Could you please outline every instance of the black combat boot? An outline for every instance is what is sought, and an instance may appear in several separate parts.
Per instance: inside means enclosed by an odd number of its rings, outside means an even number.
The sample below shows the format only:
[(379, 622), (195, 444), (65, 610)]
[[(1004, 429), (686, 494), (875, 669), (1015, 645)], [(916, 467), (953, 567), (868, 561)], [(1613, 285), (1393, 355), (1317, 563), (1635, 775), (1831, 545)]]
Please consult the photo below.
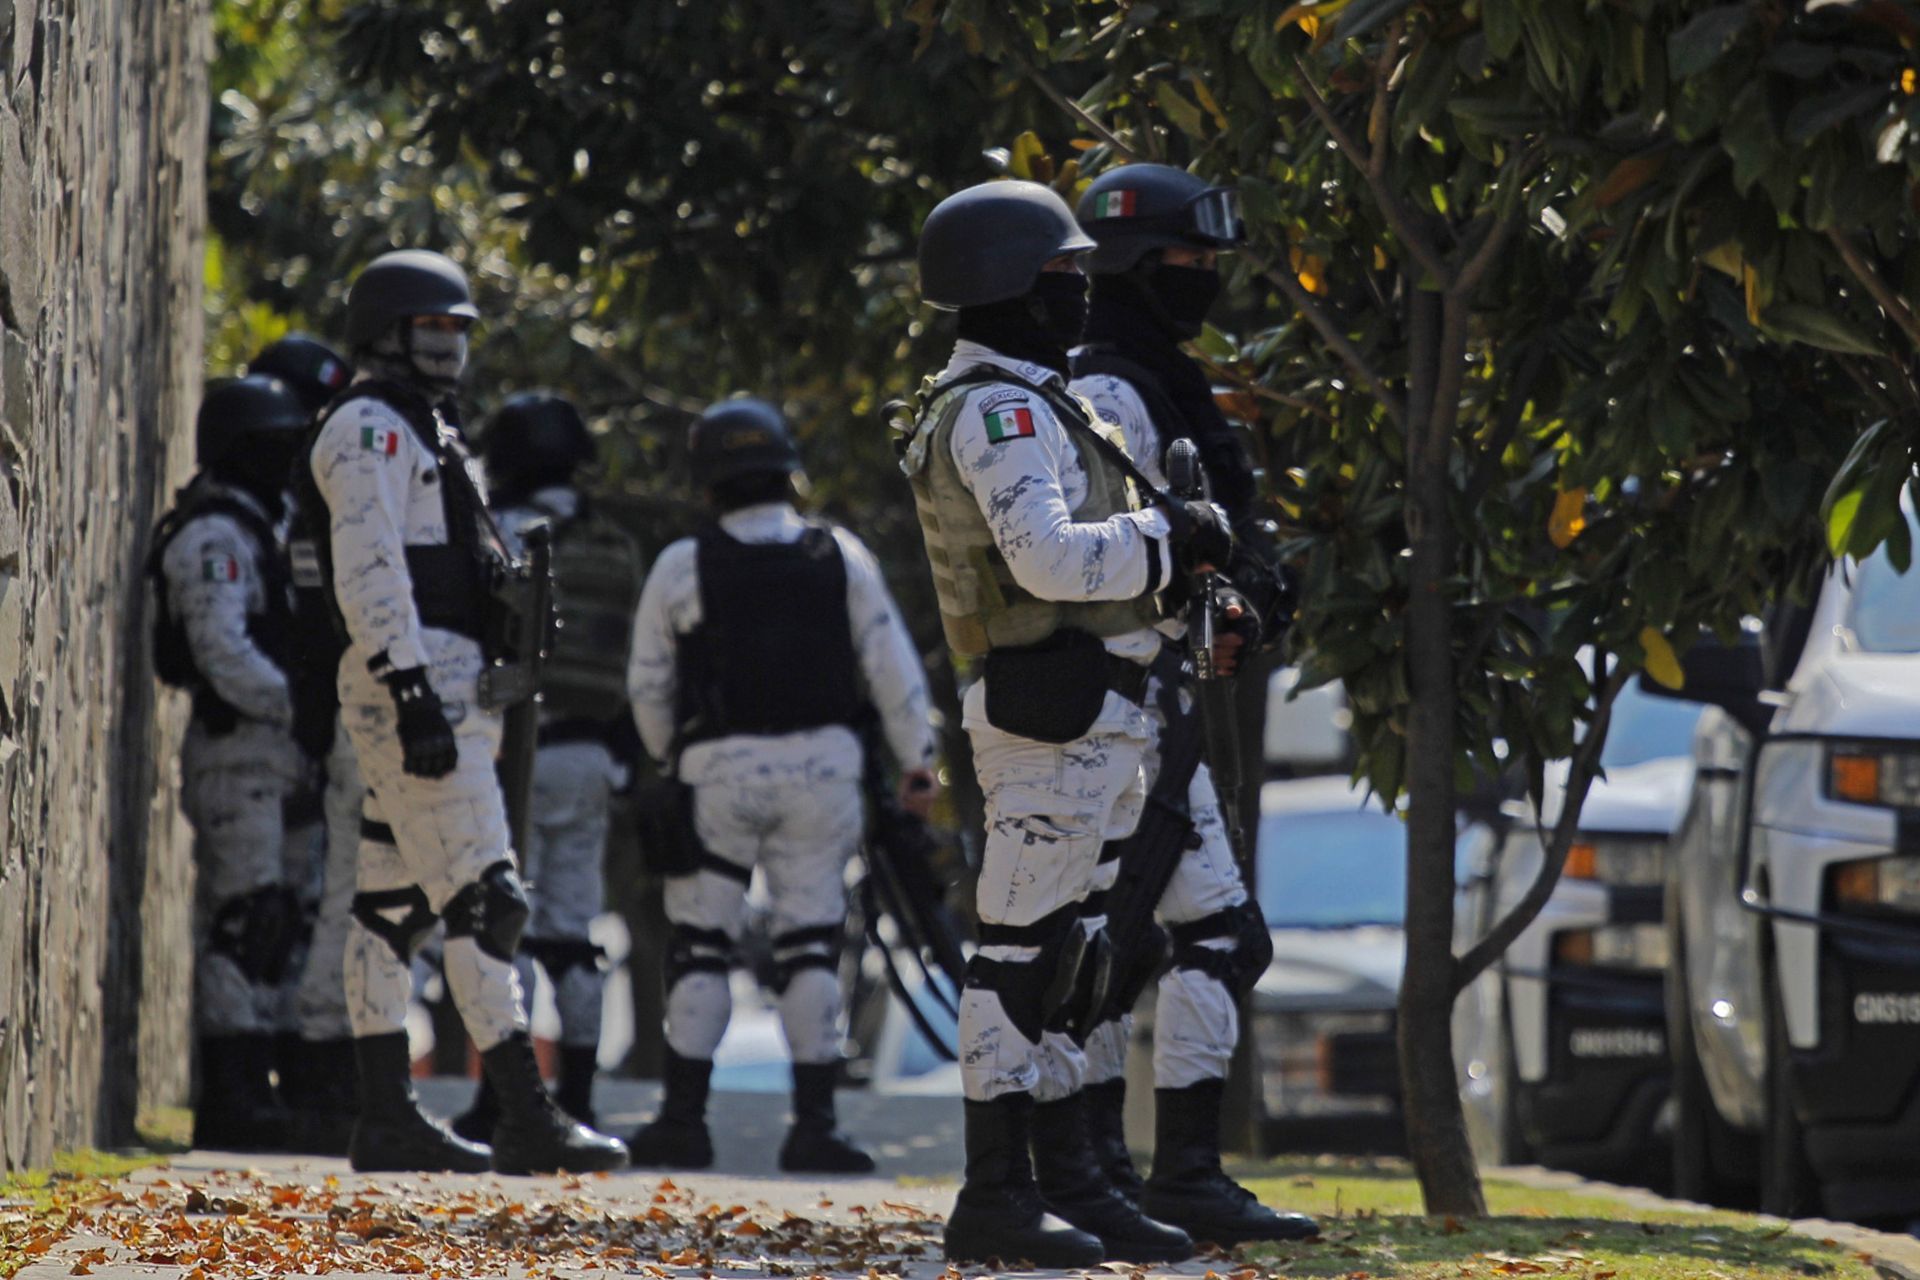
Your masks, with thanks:
[(668, 1047), (665, 1051), (662, 1104), (656, 1118), (636, 1130), (629, 1139), (633, 1165), (640, 1167), (694, 1170), (710, 1168), (715, 1157), (705, 1119), (713, 1063), (710, 1059), (685, 1058)]
[(1126, 1084), (1124, 1076), (1086, 1086), (1083, 1090), (1085, 1123), (1092, 1148), (1111, 1185), (1134, 1204), (1139, 1204), (1144, 1184), (1133, 1162), (1124, 1131)]
[(483, 1073), (468, 1108), (451, 1121), (450, 1128), (455, 1134), (468, 1141), (486, 1145), (490, 1143), (500, 1115), (499, 1103), (490, 1081)]
[(194, 1116), (193, 1144), (195, 1148), (247, 1152), (284, 1151), (290, 1134), (290, 1115), (276, 1096), (270, 1074), (272, 1063), (272, 1041), (269, 1035), (202, 1036), (199, 1044), (201, 1089)]
[(1106, 1260), (1100, 1239), (1049, 1213), (1035, 1185), (1029, 1153), (1030, 1126), (1034, 1104), (1030, 1094), (1015, 1093), (984, 1102), (964, 1101), (966, 1162), (963, 1184), (945, 1228), (944, 1251), (949, 1262), (1023, 1264), (1044, 1268), (1092, 1267)]
[(1072, 1225), (1099, 1238), (1108, 1261), (1135, 1262), (1175, 1262), (1193, 1256), (1193, 1242), (1183, 1230), (1150, 1219), (1108, 1181), (1098, 1158), (1090, 1144), (1084, 1122), (1084, 1096), (1078, 1093), (1061, 1100), (1035, 1106), (1031, 1138), (1038, 1189), (1049, 1210)]
[(1213, 1079), (1182, 1089), (1156, 1089), (1156, 1136), (1152, 1171), (1146, 1182), (1140, 1207), (1157, 1219), (1181, 1226), (1195, 1240), (1230, 1247), (1243, 1242), (1307, 1239), (1320, 1233), (1316, 1221), (1299, 1213), (1279, 1213), (1261, 1204), (1253, 1194), (1227, 1176), (1220, 1165), (1219, 1129), (1224, 1080)]
[(441, 1172), (482, 1173), (492, 1168), (488, 1147), (464, 1141), (420, 1112), (411, 1082), (408, 1042), (404, 1031), (356, 1038), (353, 1045), (359, 1085), (359, 1115), (353, 1128), (348, 1153), (351, 1168), (358, 1172)]
[(597, 1123), (592, 1104), (592, 1088), (597, 1068), (597, 1046), (573, 1046), (562, 1044), (559, 1049), (560, 1067), (554, 1101), (576, 1122), (591, 1128)]
[(518, 1031), (481, 1054), (484, 1071), (499, 1099), (500, 1116), (492, 1138), (492, 1167), (496, 1173), (514, 1174), (598, 1172), (623, 1168), (628, 1164), (628, 1148), (619, 1140), (573, 1122), (554, 1102), (541, 1079), (530, 1036)]
[(282, 1080), (290, 1074), (299, 1082), (295, 1091), (302, 1103), (293, 1110), (290, 1150), (306, 1154), (347, 1156), (356, 1116), (354, 1041), (350, 1038), (314, 1041), (301, 1040), (297, 1065), (283, 1057)]
[(794, 1120), (779, 1154), (779, 1166), (783, 1171), (840, 1174), (869, 1173), (875, 1169), (875, 1161), (837, 1130), (834, 1091), (839, 1063), (794, 1063), (792, 1067)]

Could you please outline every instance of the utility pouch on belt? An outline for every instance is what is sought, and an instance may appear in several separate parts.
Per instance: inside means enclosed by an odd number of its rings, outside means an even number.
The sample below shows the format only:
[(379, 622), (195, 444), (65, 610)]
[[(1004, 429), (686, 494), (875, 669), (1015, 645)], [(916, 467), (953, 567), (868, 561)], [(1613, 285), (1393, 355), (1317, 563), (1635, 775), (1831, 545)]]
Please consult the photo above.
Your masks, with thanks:
[(642, 780), (636, 785), (634, 803), (635, 820), (643, 868), (650, 874), (669, 877), (693, 874), (702, 864), (703, 849), (695, 827), (693, 810), (694, 798), (692, 787), (672, 776), (664, 774)]
[(1137, 703), (1144, 695), (1147, 668), (1109, 654), (1099, 637), (1078, 629), (1062, 629), (1035, 645), (993, 648), (984, 659), (986, 715), (990, 724), (1004, 732), (1042, 742), (1067, 743), (1085, 735), (1098, 718), (1110, 688)]

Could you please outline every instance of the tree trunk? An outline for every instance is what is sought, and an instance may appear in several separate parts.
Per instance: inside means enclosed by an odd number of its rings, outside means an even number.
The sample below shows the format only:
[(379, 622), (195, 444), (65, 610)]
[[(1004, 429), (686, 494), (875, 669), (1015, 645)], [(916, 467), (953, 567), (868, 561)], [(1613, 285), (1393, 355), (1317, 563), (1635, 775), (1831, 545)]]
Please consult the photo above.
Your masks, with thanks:
[(1398, 1052), (1408, 1144), (1428, 1213), (1479, 1216), (1487, 1212), (1478, 1173), (1470, 1148), (1455, 1076), (1452, 1050), (1455, 761), (1454, 727), (1456, 696), (1448, 581), (1453, 571), (1454, 550), (1449, 515), (1451, 437), (1457, 411), (1465, 337), (1464, 306), (1450, 302), (1442, 319), (1440, 297), (1415, 291), (1410, 297), (1407, 527), (1410, 548), (1409, 597), (1406, 614), (1410, 701), (1406, 741), (1408, 812), (1406, 949), (1398, 1009)]

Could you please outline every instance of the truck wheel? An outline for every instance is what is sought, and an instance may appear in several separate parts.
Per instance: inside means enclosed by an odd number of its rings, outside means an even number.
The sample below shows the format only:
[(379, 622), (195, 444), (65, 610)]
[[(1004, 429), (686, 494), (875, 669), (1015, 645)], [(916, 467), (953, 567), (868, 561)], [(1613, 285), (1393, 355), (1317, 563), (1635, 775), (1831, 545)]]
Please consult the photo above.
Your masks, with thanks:
[(1666, 984), (1671, 1091), (1673, 1105), (1672, 1172), (1674, 1194), (1680, 1199), (1731, 1207), (1752, 1207), (1755, 1189), (1752, 1179), (1739, 1177), (1736, 1171), (1753, 1169), (1752, 1140), (1725, 1122), (1712, 1098), (1693, 1038), (1688, 985), (1682, 952), (1676, 939)]
[(1762, 1138), (1760, 1198), (1761, 1211), (1789, 1219), (1808, 1216), (1818, 1208), (1818, 1186), (1806, 1154), (1803, 1128), (1794, 1106), (1787, 1076), (1789, 1045), (1783, 1008), (1768, 959), (1768, 1115)]

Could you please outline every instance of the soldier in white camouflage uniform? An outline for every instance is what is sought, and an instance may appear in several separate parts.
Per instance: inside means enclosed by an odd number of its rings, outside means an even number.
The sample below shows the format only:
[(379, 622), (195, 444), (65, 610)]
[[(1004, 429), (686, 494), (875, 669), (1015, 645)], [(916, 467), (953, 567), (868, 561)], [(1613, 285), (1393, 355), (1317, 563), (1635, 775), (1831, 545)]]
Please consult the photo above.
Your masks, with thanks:
[[(1304, 1215), (1276, 1213), (1226, 1176), (1220, 1165), (1220, 1126), (1225, 1077), (1240, 1031), (1237, 1002), (1270, 961), (1271, 943), (1264, 919), (1243, 884), (1209, 771), (1203, 762), (1187, 784), (1186, 804), (1197, 835), (1173, 869), (1155, 912), (1173, 939), (1171, 966), (1159, 981), (1154, 1027), (1156, 1138), (1151, 1177), (1142, 1185), (1128, 1155), (1122, 1123), (1130, 1010), (1100, 1025), (1089, 1036), (1085, 1091), (1089, 1128), (1109, 1177), (1155, 1217), (1186, 1229), (1194, 1238), (1230, 1247), (1246, 1241), (1307, 1238), (1318, 1226)], [(1087, 342), (1073, 357), (1074, 389), (1124, 432), (1128, 448), (1148, 478), (1163, 488), (1165, 448), (1178, 438), (1192, 439), (1206, 462), (1211, 491), (1239, 530), (1255, 522), (1256, 481), (1246, 452), (1213, 403), (1209, 379), (1180, 345), (1197, 336), (1222, 284), (1214, 258), (1243, 237), (1233, 193), (1171, 166), (1134, 163), (1103, 173), (1080, 198), (1079, 221), (1098, 246), (1088, 257), (1093, 278)], [(1162, 700), (1158, 682), (1184, 683), (1177, 648), (1170, 644), (1155, 668), (1155, 734), (1168, 728), (1160, 709), (1169, 702), (1199, 715), (1191, 696)], [(1247, 560), (1256, 537), (1240, 541), (1228, 570), (1250, 588), (1270, 578)], [(1255, 612), (1279, 613), (1273, 598), (1247, 603), (1249, 629)], [(1149, 786), (1158, 775), (1158, 749), (1148, 759)], [(1184, 635), (1181, 624), (1168, 622), (1169, 636)]]
[[(528, 523), (542, 519), (552, 527), (554, 589), (561, 627), (542, 671), (539, 735), (522, 863), (533, 908), (517, 964), (524, 996), (532, 997), (536, 962), (552, 985), (561, 1030), (556, 1101), (577, 1121), (594, 1124), (591, 1095), (600, 1041), (604, 984), (601, 949), (589, 938), (589, 925), (603, 911), (605, 857), (613, 792), (627, 786), (638, 743), (624, 696), (632, 625), (641, 583), (641, 555), (631, 536), (595, 509), (578, 475), (595, 460), (595, 443), (577, 408), (557, 394), (535, 391), (514, 395), (490, 417), (480, 444), (503, 532), (515, 544)], [(497, 1115), (497, 1099), (484, 1079), (473, 1105), (452, 1126), (461, 1136), (484, 1141)]]
[(668, 546), (649, 573), (636, 618), (629, 684), (635, 718), (647, 749), (690, 787), (700, 850), (692, 866), (668, 868), (665, 908), (669, 920), (666, 1089), (660, 1115), (630, 1139), (637, 1166), (706, 1167), (713, 1157), (704, 1115), (713, 1055), (731, 1015), (728, 977), (753, 867), (762, 868), (771, 900), (774, 983), (793, 1065), (794, 1119), (778, 1159), (787, 1171), (870, 1172), (874, 1162), (835, 1130), (834, 1091), (842, 1037), (837, 963), (846, 912), (844, 870), (862, 837), (864, 751), (855, 727), (870, 707), (901, 770), (901, 804), (924, 817), (933, 799), (932, 740), (923, 667), (871, 554), (851, 532), (803, 518), (791, 504), (790, 478), (801, 466), (785, 420), (765, 402), (741, 399), (713, 405), (694, 426), (689, 444), (692, 479), (717, 516), (709, 530)]
[(256, 375), (211, 387), (196, 425), (199, 472), (157, 528), (148, 569), (157, 594), (156, 668), (161, 678), (192, 691), (194, 708), (182, 752), (183, 804), (194, 829), (198, 872), (196, 1004), (201, 1092), (195, 1118), (195, 1146), (231, 1149), (276, 1149), (287, 1139), (288, 1117), (271, 1084), (273, 1037), (291, 950), (300, 923), (298, 902), (287, 880), (287, 837), (282, 806), (310, 773), (292, 735), (294, 707), (285, 665), (292, 606), (282, 527), (286, 483), (305, 431), (306, 416), (297, 398), (279, 380)]
[[(356, 1170), (484, 1169), (513, 1173), (608, 1169), (625, 1163), (625, 1147), (566, 1118), (545, 1093), (526, 1028), (512, 962), (529, 907), (509, 841), (495, 761), (502, 730), (499, 710), (482, 705), (483, 646), (506, 554), (463, 437), (437, 407), (454, 389), (466, 361), (466, 330), (476, 316), (463, 272), (440, 254), (407, 250), (378, 258), (360, 274), (348, 298), (347, 336), (358, 373), (354, 384), (323, 415), (310, 451), (312, 515), (325, 515), (327, 578), (350, 640), (338, 673), (343, 719), (368, 787), (354, 913), (344, 964), (361, 1090), (361, 1112), (349, 1153)], [(502, 1106), (490, 1149), (466, 1142), (420, 1116), (412, 1094), (404, 1023), (410, 987), (407, 960), (438, 918), (446, 920), (445, 969), (450, 990)]]
[[(320, 863), (308, 876), (302, 914), (312, 925), (300, 973), (292, 975), (275, 1054), (282, 1095), (292, 1113), (289, 1149), (316, 1154), (345, 1155), (356, 1111), (352, 1033), (346, 1007), (343, 962), (353, 896), (363, 786), (347, 736), (338, 730), (337, 667), (343, 645), (327, 604), (310, 531), (296, 510), (288, 540), (295, 604), (288, 670), (293, 692), (295, 737), (309, 762), (322, 767)], [(349, 384), (352, 369), (339, 353), (311, 335), (293, 332), (267, 345), (249, 363), (248, 372), (279, 377), (300, 401), (309, 421)]]
[[(1158, 596), (1181, 564), (1224, 559), (1231, 545), (1220, 513), (1200, 502), (1143, 509), (1119, 440), (1066, 385), (1067, 352), (1084, 323), (1086, 284), (1075, 255), (1092, 247), (1057, 194), (1035, 183), (993, 182), (950, 196), (927, 218), (918, 247), (923, 298), (959, 313), (959, 343), (949, 364), (924, 391), (902, 464), (912, 483), (950, 648), (982, 676), (965, 689), (962, 708), (987, 806), (987, 833), (978, 891), (980, 942), (961, 1001), (959, 1034), (966, 1112), (967, 1173), (946, 1233), (946, 1256), (958, 1262), (1020, 1257), (1045, 1266), (1182, 1259), (1192, 1251), (1187, 1234), (1146, 1217), (1105, 1179), (1071, 1098), (1086, 1063), (1075, 1035), (1102, 959), (1104, 906), (1096, 890), (1103, 844), (1133, 831), (1144, 796), (1141, 764), (1153, 730), (1143, 705), (1149, 665), (1161, 648)], [(1061, 1080), (1060, 1097), (1035, 1107), (1042, 1080)]]

